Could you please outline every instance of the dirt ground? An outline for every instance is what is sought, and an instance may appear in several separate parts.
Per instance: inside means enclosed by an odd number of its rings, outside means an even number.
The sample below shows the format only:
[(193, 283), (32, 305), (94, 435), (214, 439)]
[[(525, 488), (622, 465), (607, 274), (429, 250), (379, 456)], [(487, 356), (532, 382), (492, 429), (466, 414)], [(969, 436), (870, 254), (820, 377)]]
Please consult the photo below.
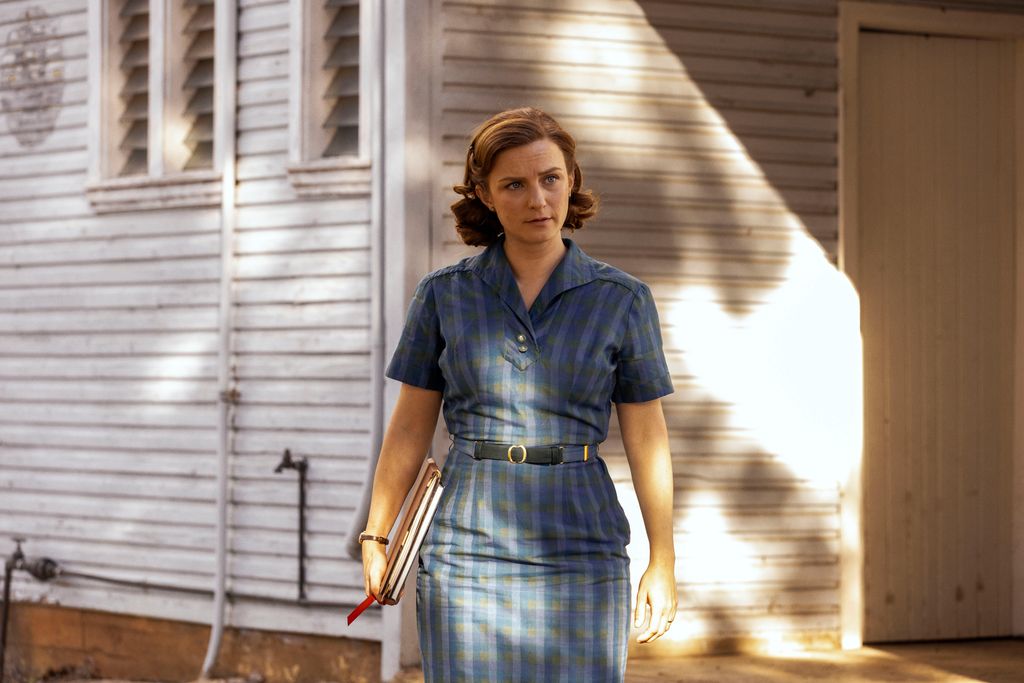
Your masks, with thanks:
[[(892, 645), (867, 647), (854, 651), (821, 651), (774, 655), (721, 655), (672, 658), (632, 659), (627, 668), (626, 683), (806, 683), (810, 682), (843, 683), (1024, 683), (1024, 638)], [(409, 670), (399, 675), (390, 683), (424, 683), (421, 670)], [(60, 683), (130, 683), (119, 681), (78, 681), (64, 680)], [(222, 682), (210, 681), (205, 683), (246, 683), (242, 678)]]
[[(807, 652), (773, 656), (749, 655), (724, 655), (683, 657), (675, 659), (633, 659), (628, 663), (626, 683), (803, 683), (807, 682), (848, 683), (884, 682), (913, 683), (949, 682), (954, 683), (1024, 683), (1024, 639), (911, 644), (867, 647), (854, 651)], [(408, 671), (395, 678), (392, 683), (423, 683), (422, 672)]]

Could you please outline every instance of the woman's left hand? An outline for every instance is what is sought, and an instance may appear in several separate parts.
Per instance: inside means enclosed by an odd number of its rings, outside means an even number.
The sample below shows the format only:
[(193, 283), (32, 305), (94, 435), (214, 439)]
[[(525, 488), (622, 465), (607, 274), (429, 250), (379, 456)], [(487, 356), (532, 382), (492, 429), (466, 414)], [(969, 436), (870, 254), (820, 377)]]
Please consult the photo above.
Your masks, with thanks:
[(674, 572), (674, 559), (662, 561), (652, 560), (640, 581), (634, 611), (634, 627), (643, 630), (636, 640), (641, 643), (653, 642), (666, 633), (675, 617), (677, 610), (677, 596)]

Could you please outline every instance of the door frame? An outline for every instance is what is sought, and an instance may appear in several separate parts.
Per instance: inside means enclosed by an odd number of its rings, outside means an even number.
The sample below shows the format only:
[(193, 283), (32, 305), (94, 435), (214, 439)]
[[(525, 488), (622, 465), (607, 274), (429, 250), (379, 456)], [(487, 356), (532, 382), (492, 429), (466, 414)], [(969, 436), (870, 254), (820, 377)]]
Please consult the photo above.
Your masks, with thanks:
[[(1016, 40), (1014, 98), (1017, 112), (1024, 112), (1024, 15), (955, 10), (840, 0), (839, 6), (839, 224), (838, 247), (839, 267), (855, 285), (859, 280), (857, 216), (858, 194), (858, 81), (859, 33), (862, 28), (937, 34), (954, 37)], [(1017, 116), (1015, 134), (1016, 156), (1015, 172), (1016, 206), (1016, 291), (1014, 390), (1012, 565), (1012, 633), (1024, 636), (1024, 351), (1024, 245), (1024, 116)], [(845, 649), (859, 648), (863, 642), (864, 622), (864, 530), (862, 522), (863, 489), (861, 452), (848, 470), (845, 483), (841, 481), (840, 622), (841, 645)]]

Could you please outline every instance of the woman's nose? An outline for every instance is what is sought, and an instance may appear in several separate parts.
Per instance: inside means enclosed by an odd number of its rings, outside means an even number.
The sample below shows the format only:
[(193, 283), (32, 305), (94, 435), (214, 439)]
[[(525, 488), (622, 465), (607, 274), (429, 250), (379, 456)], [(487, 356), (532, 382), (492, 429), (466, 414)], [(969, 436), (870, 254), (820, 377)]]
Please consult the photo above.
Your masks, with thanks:
[(541, 187), (538, 185), (530, 187), (529, 200), (529, 204), (530, 208), (540, 208), (544, 206), (546, 199), (543, 191)]

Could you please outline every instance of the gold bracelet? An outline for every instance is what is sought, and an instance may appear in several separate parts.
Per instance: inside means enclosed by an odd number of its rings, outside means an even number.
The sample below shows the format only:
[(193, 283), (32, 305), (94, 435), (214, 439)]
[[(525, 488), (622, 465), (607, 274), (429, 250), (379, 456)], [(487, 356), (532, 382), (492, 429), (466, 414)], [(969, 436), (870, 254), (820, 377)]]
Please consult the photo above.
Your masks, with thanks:
[(358, 540), (361, 545), (365, 541), (374, 541), (382, 544), (386, 546), (389, 542), (388, 538), (381, 536), (368, 533), (364, 531), (359, 535)]

